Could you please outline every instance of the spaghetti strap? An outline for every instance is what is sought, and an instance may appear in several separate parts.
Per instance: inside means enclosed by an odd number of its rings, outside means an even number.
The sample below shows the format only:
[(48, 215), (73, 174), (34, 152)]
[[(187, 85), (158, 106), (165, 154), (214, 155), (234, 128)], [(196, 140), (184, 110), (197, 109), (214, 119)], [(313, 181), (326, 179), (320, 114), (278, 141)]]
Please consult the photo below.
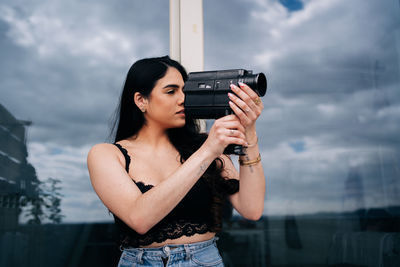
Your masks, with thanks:
[(121, 145), (117, 143), (112, 143), (116, 146), (117, 146), (124, 156), (125, 160), (125, 168), (127, 172), (128, 174), (129, 172), (129, 167), (131, 160), (129, 155), (128, 154), (127, 150), (121, 146)]

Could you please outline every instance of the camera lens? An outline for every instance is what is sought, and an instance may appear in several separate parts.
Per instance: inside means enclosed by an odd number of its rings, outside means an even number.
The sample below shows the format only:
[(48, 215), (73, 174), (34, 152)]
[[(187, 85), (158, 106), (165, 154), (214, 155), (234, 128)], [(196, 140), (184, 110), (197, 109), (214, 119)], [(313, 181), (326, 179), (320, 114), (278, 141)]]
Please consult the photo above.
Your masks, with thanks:
[(259, 96), (264, 96), (267, 90), (267, 82), (266, 77), (263, 73), (259, 73), (259, 74), (250, 75), (246, 75), (244, 79), (244, 83), (248, 85), (251, 88), (258, 93)]

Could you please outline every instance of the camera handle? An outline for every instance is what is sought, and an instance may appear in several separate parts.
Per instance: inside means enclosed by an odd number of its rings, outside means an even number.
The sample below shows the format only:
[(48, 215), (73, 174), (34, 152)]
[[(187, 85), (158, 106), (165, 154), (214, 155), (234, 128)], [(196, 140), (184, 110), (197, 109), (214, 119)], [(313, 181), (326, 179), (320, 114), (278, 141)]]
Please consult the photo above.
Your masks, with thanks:
[[(223, 153), (226, 154), (231, 155), (229, 154), (242, 155), (246, 155), (246, 154), (242, 145), (234, 144), (229, 144), (225, 149)], [(225, 115), (229, 115), (234, 113), (233, 112), (232, 110), (225, 110)]]
[(242, 145), (233, 144), (229, 144), (225, 149), (223, 153), (230, 155), (228, 154), (242, 155), (246, 155), (246, 154)]

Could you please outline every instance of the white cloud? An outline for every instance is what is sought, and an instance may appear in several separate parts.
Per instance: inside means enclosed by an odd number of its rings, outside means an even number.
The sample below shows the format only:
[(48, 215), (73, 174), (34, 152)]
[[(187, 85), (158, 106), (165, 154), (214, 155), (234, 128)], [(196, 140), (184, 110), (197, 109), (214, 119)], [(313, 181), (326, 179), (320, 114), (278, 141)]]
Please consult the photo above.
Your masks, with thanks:
[[(134, 54), (138, 53), (138, 46), (145, 45), (150, 49), (154, 51), (162, 51), (161, 41), (151, 32), (144, 31), (140, 33), (140, 38), (136, 38), (135, 28), (130, 36), (122, 29), (112, 24), (107, 24), (107, 21), (102, 21), (102, 17), (92, 16), (85, 20), (76, 15), (62, 16), (54, 10), (46, 7), (45, 3), (26, 13), (18, 13), (17, 10), (5, 5), (0, 6), (0, 19), (7, 23), (9, 27), (7, 34), (16, 44), (26, 48), (33, 49), (40, 57), (48, 60), (67, 55), (88, 60), (88, 64), (94, 66), (101, 64), (107, 64), (118, 65), (125, 62), (123, 59), (132, 58)], [(61, 4), (59, 8), (63, 8)]]
[[(380, 30), (385, 22), (379, 19), (373, 23), (367, 19), (371, 16), (371, 6), (363, 5), (358, 1), (344, 1), (340, 0), (324, 1), (313, 0), (307, 2), (301, 10), (289, 13), (278, 1), (272, 1), (265, 5), (261, 5), (251, 13), (252, 25), (263, 24), (259, 42), (263, 44), (260, 50), (254, 56), (255, 62), (266, 67), (266, 69), (277, 69), (277, 64), (299, 64), (298, 60), (320, 68), (325, 68), (330, 66), (325, 57), (333, 57), (337, 54), (339, 60), (347, 55), (363, 53), (374, 53), (376, 33)], [(362, 30), (367, 28), (370, 34), (365, 34)]]
[(318, 104), (317, 107), (318, 110), (324, 114), (328, 115), (329, 116), (334, 115), (337, 111), (338, 113), (338, 109), (335, 105), (331, 104)]
[(35, 40), (34, 36), (30, 30), (30, 26), (28, 22), (17, 19), (14, 10), (6, 6), (1, 6), (0, 9), (0, 18), (4, 21), (8, 23), (9, 25), (13, 25), (13, 29), (12, 29), (8, 32), (8, 36), (15, 41), (16, 44), (27, 47), (35, 44)]

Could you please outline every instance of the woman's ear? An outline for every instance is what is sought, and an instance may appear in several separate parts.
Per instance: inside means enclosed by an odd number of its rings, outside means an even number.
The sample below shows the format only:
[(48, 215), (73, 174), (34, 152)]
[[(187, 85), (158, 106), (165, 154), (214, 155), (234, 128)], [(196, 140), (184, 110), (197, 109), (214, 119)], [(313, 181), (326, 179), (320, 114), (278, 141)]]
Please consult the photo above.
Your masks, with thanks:
[(147, 97), (144, 96), (138, 92), (135, 92), (134, 97), (134, 99), (135, 103), (140, 110), (144, 113), (145, 113), (147, 108), (148, 102), (148, 101)]

